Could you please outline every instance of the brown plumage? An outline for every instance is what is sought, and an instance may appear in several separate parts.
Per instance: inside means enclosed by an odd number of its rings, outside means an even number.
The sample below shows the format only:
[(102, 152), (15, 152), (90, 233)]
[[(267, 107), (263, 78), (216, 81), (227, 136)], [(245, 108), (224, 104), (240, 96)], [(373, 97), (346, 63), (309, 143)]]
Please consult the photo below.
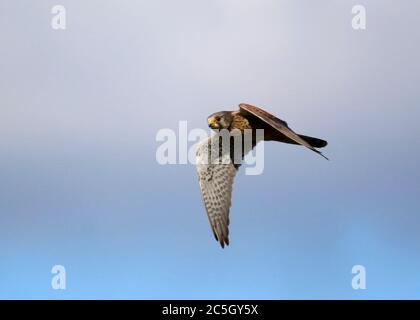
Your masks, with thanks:
[[(254, 130), (259, 129), (264, 129), (264, 141), (276, 141), (291, 144), (295, 144), (304, 146), (326, 158), (321, 152), (314, 148), (322, 148), (327, 145), (327, 141), (320, 139), (303, 135), (296, 134), (293, 130), (289, 128), (288, 123), (253, 105), (243, 103), (239, 105), (240, 109), (241, 110), (232, 112), (226, 111), (218, 112), (213, 114), (208, 117), (209, 126), (213, 129), (227, 129), (230, 131), (234, 129), (238, 129), (242, 131), (245, 129), (250, 129)], [(222, 121), (226, 118), (226, 122)]]
[[(233, 146), (233, 137), (231, 137), (230, 150), (226, 154), (222, 148), (220, 135), (216, 134), (200, 143), (197, 149), (197, 170), (201, 193), (212, 229), (216, 239), (222, 247), (229, 244), (229, 211), (231, 204), (231, 198), (233, 179), (240, 164), (235, 161), (234, 153), (232, 152)], [(230, 132), (236, 129), (240, 130), (243, 138), (246, 129), (251, 129), (253, 134), (253, 139), (251, 149), (259, 142), (255, 139), (257, 129), (264, 129), (264, 141), (277, 141), (292, 144), (301, 145), (317, 153), (328, 160), (317, 148), (321, 148), (327, 146), (327, 141), (316, 138), (298, 134), (291, 129), (286, 122), (259, 108), (248, 104), (239, 104), (239, 111), (223, 111), (212, 114), (208, 118), (208, 123), (211, 128), (217, 131), (226, 129)], [(241, 158), (243, 158), (249, 150), (242, 150)], [(211, 150), (219, 150), (211, 155)]]

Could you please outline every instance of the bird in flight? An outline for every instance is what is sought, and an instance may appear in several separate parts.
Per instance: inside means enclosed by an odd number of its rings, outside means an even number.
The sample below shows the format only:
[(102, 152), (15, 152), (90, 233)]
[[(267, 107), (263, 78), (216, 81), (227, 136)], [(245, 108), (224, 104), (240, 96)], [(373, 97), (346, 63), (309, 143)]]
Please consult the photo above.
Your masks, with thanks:
[[(292, 144), (301, 145), (315, 152), (328, 160), (317, 148), (324, 148), (328, 141), (295, 133), (286, 122), (280, 119), (258, 107), (243, 103), (239, 105), (239, 111), (223, 111), (214, 113), (208, 117), (208, 126), (217, 132), (216, 134), (202, 141), (197, 145), (196, 156), (196, 166), (201, 194), (212, 230), (216, 239), (220, 244), (222, 248), (229, 244), (229, 212), (231, 205), (232, 186), (234, 177), (240, 166), (240, 162), (248, 152), (252, 150), (259, 141), (274, 141)], [(220, 131), (226, 131), (231, 134), (228, 141), (228, 149), (224, 149)], [(242, 136), (239, 160), (235, 149), (235, 134)], [(252, 132), (252, 140), (246, 148), (244, 141), (246, 139), (245, 132)], [(258, 139), (257, 129), (263, 129), (263, 135)]]

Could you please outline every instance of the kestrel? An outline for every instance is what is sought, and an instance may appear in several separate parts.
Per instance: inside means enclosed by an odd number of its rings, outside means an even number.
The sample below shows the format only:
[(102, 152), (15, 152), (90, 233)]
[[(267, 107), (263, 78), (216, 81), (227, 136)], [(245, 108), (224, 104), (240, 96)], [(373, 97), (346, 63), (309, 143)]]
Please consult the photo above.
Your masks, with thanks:
[[(202, 197), (212, 230), (216, 239), (222, 247), (229, 244), (229, 212), (231, 205), (232, 186), (234, 177), (240, 166), (240, 162), (247, 153), (252, 150), (259, 141), (277, 141), (292, 144), (301, 145), (317, 153), (327, 159), (317, 148), (321, 148), (327, 146), (327, 141), (295, 133), (286, 122), (259, 108), (248, 104), (239, 104), (239, 111), (223, 111), (212, 114), (208, 118), (208, 126), (217, 132), (216, 134), (198, 143), (196, 154), (196, 166), (199, 182)], [(233, 151), (235, 134), (242, 136), (242, 146), (239, 160)], [(228, 148), (223, 148), (220, 131), (224, 129), (231, 135), (228, 141)], [(245, 135), (247, 131), (252, 133), (252, 142), (245, 146)], [(264, 129), (262, 139), (257, 139), (257, 129)]]

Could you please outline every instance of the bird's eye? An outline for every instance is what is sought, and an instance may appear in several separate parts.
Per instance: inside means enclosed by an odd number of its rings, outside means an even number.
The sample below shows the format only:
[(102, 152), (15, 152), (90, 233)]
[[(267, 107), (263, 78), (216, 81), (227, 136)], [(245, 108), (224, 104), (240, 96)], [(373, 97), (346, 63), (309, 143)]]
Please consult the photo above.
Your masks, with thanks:
[(215, 118), (218, 122), (220, 119), (220, 117), (218, 116)]

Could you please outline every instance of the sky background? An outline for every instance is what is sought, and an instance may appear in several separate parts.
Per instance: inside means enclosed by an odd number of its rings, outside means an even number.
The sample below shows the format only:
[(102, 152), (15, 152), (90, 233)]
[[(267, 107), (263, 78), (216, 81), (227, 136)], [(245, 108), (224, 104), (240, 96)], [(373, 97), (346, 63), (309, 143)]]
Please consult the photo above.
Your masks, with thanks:
[[(76, 0), (46, 1), (0, 0), (0, 298), (44, 298), (61, 299), (84, 298), (148, 299), (219, 298), (248, 299), (327, 299), (420, 298), (420, 207), (419, 186), (420, 52), (419, 1), (277, 1), (273, 0), (87, 1)], [(295, 145), (265, 143), (265, 170), (261, 176), (247, 176), (240, 170), (235, 181), (231, 214), (231, 245), (222, 251), (212, 235), (200, 196), (194, 165), (160, 165), (155, 161), (157, 131), (163, 128), (178, 129), (178, 121), (187, 120), (189, 128), (207, 128), (206, 117), (217, 110), (235, 110), (240, 101), (258, 105), (287, 121), (294, 131), (327, 139), (330, 145), (324, 150), (331, 162)], [(354, 31), (351, 26), (351, 6), (361, 3), (367, 7), (367, 31)], [(67, 8), (67, 30), (58, 31), (51, 29), (51, 8), (58, 3)], [(59, 291), (51, 289), (51, 268), (58, 263), (67, 268), (67, 290)], [(367, 290), (353, 290), (351, 268), (358, 264), (366, 266)]]

